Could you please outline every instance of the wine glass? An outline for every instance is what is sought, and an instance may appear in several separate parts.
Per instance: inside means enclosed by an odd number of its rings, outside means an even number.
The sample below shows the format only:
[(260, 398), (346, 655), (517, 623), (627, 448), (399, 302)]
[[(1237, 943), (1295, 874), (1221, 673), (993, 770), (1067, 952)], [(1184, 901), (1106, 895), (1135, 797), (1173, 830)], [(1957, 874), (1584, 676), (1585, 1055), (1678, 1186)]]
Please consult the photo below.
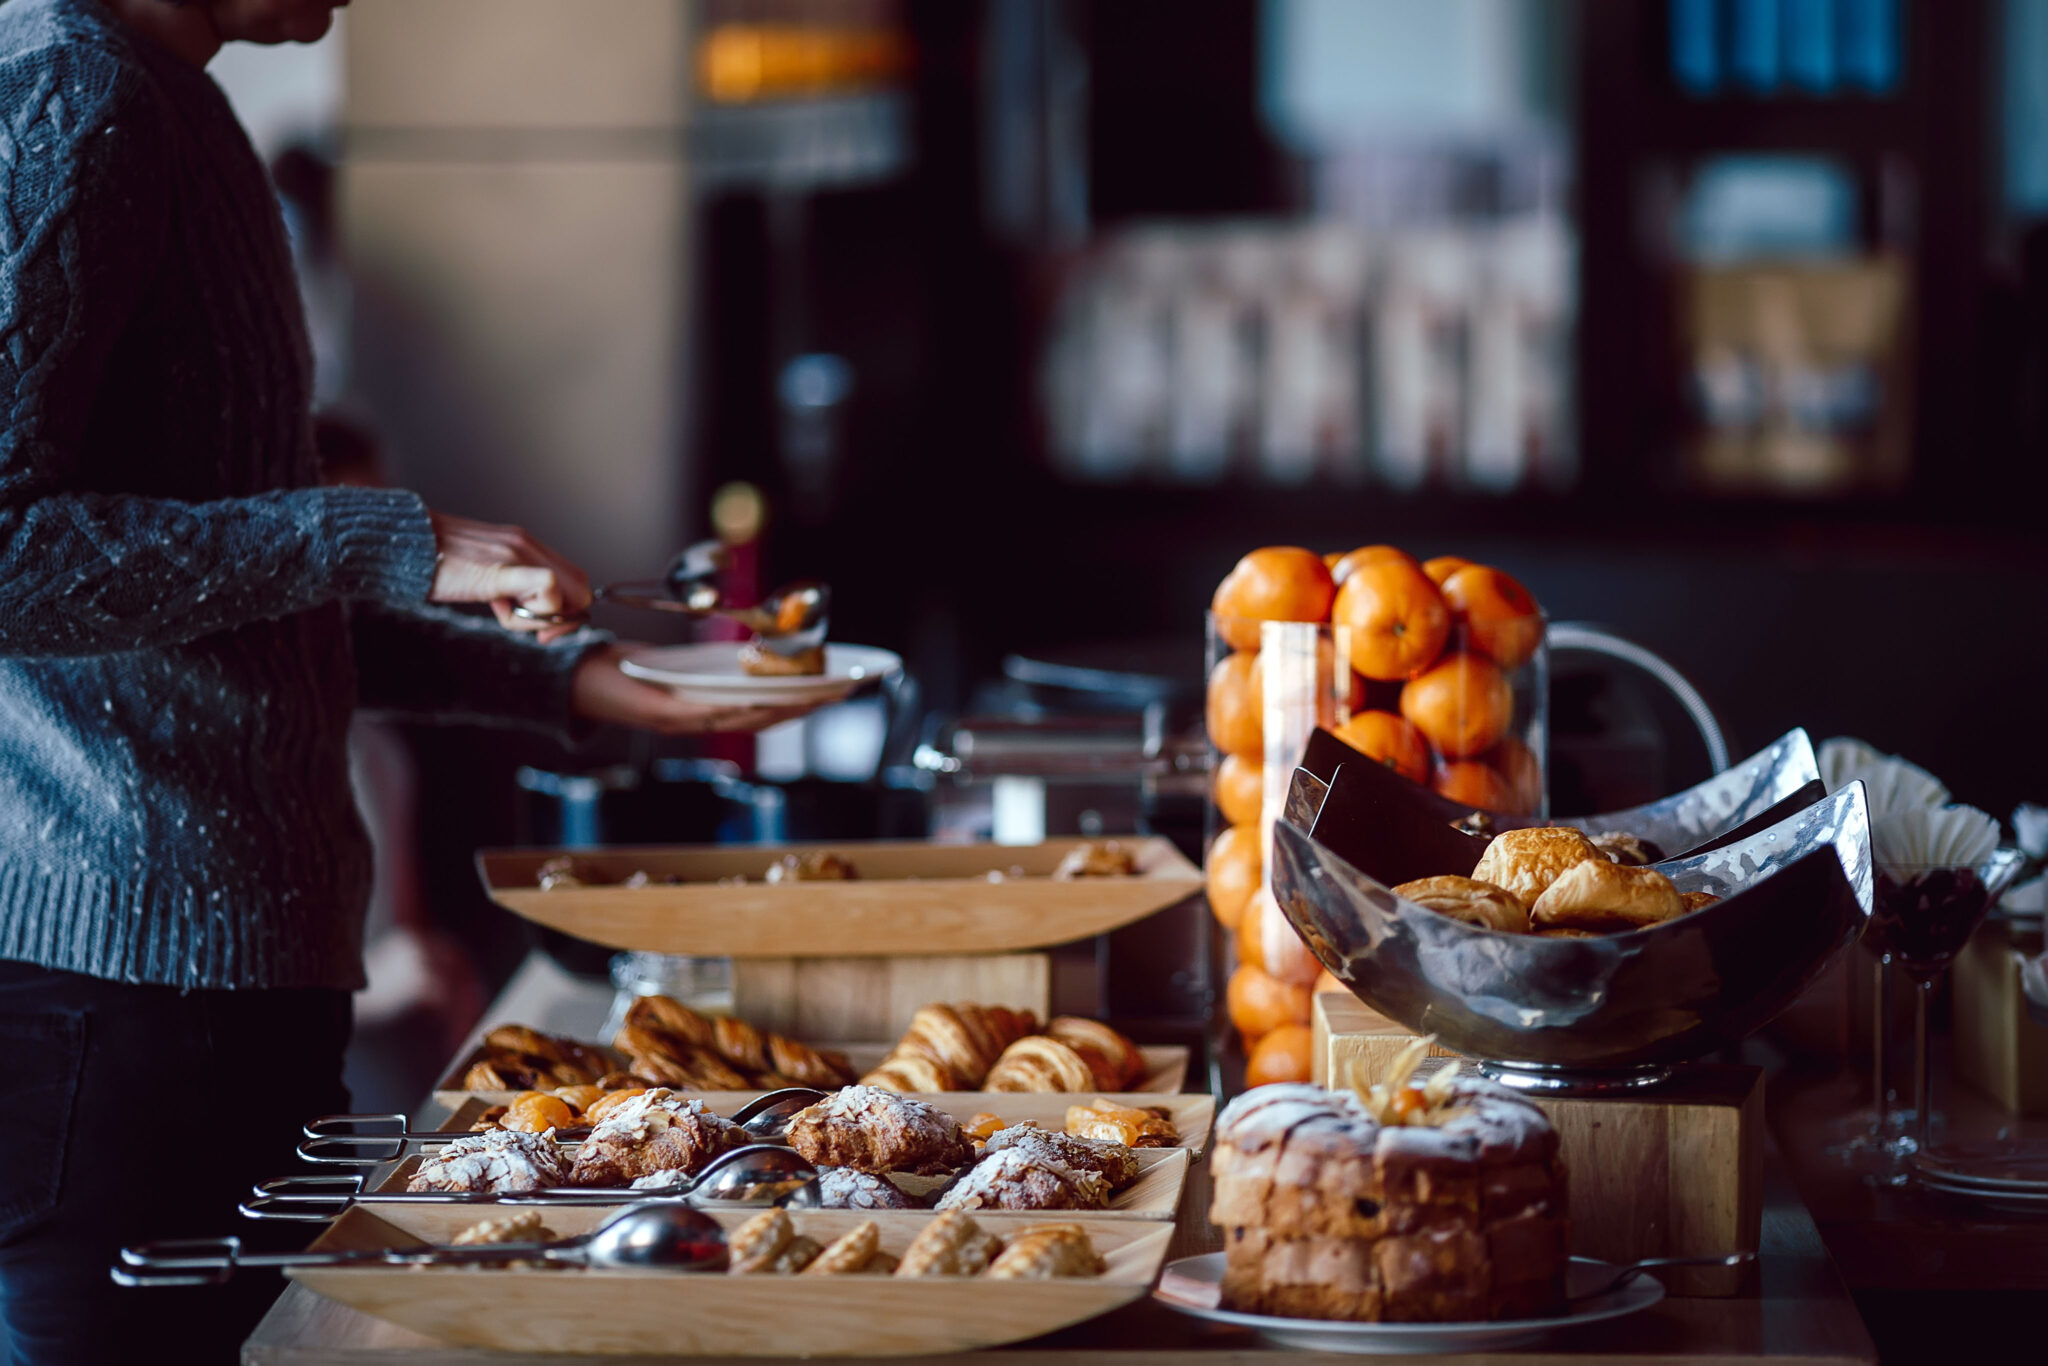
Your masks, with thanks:
[[(1927, 1038), (1928, 1005), (1933, 990), (2024, 861), (2017, 849), (1998, 849), (1976, 866), (1885, 865), (1877, 869), (1873, 915), (1866, 931), (1885, 958), (1896, 961), (1915, 986), (1914, 1134), (1901, 1145), (1904, 1155), (1929, 1151), (1932, 1114)], [(1893, 1183), (1905, 1180), (1901, 1172)]]

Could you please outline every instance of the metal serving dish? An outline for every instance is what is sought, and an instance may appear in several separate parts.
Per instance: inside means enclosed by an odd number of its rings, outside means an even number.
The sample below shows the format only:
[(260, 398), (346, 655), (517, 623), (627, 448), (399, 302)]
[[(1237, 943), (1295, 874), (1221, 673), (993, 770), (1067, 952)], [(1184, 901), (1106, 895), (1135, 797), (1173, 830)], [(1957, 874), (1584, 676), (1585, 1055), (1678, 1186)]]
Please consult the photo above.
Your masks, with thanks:
[[(1743, 836), (1768, 827), (1824, 795), (1811, 740), (1803, 728), (1795, 728), (1769, 745), (1690, 789), (1645, 805), (1602, 814), (1551, 819), (1486, 810), (1482, 823), (1493, 831), (1550, 824), (1575, 827), (1590, 834), (1619, 831), (1653, 843), (1669, 858), (1697, 851), (1715, 841)], [(1288, 816), (1343, 853), (1342, 837), (1328, 838), (1318, 820), (1342, 821), (1354, 802), (1376, 807), (1387, 802), (1402, 803), (1443, 823), (1473, 823), (1474, 810), (1413, 783), (1363, 755), (1326, 730), (1317, 729), (1307, 741), (1300, 767), (1312, 781), (1290, 788)], [(1348, 790), (1331, 803), (1324, 797), (1338, 770), (1348, 766)], [(1299, 820), (1299, 811), (1310, 812), (1310, 820)]]
[[(1746, 1037), (1794, 1000), (1860, 933), (1873, 908), (1868, 808), (1860, 782), (1739, 840), (1657, 865), (1683, 891), (1711, 891), (1725, 900), (1659, 927), (1590, 939), (1551, 939), (1482, 930), (1408, 902), (1389, 888), (1417, 876), (1470, 873), (1476, 858), (1471, 841), (1429, 810), (1397, 803), (1354, 825), (1347, 858), (1287, 817), (1273, 831), (1273, 889), (1279, 903), (1317, 958), (1362, 1000), (1393, 1020), (1482, 1062), (1482, 1070), (1509, 1084), (1532, 1089), (1587, 1092), (1647, 1085), (1663, 1080), (1673, 1063), (1694, 1059)], [(1306, 807), (1315, 777), (1302, 774), (1304, 792), (1289, 810)], [(1348, 765), (1330, 786), (1333, 797), (1345, 788)]]

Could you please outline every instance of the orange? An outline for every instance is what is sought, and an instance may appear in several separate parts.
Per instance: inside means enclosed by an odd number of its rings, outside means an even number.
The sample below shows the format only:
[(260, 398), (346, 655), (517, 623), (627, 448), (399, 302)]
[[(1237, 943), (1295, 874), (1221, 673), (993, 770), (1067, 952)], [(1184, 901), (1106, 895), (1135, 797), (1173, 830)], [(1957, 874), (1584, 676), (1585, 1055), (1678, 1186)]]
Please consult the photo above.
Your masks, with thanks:
[(1261, 814), (1263, 802), (1263, 764), (1257, 759), (1235, 754), (1226, 754), (1216, 769), (1213, 786), (1214, 801), (1226, 820), (1233, 825), (1256, 824)]
[(1448, 638), (1451, 622), (1449, 610), (1435, 585), (1412, 562), (1381, 557), (1354, 567), (1337, 596), (1331, 621), (1343, 633), (1352, 667), (1367, 679), (1390, 680), (1408, 678), (1434, 662)]
[(1494, 659), (1505, 670), (1512, 671), (1528, 661), (1543, 638), (1544, 624), (1535, 600), (1517, 580), (1501, 571), (1481, 565), (1466, 565), (1441, 582), (1441, 593), (1457, 624), (1463, 627), (1471, 644)]
[(1260, 888), (1246, 905), (1237, 930), (1237, 948), (1240, 962), (1250, 962), (1284, 982), (1305, 987), (1314, 981), (1320, 966), (1280, 908), (1269, 889)]
[(1319, 622), (1328, 618), (1335, 591), (1330, 572), (1320, 556), (1299, 547), (1265, 547), (1246, 554), (1216, 588), (1211, 608), (1218, 617), (1218, 631), (1234, 650), (1251, 651), (1259, 647), (1259, 622), (1266, 620)]
[(1339, 588), (1355, 569), (1367, 563), (1383, 559), (1397, 559), (1412, 565), (1417, 564), (1411, 554), (1391, 545), (1376, 544), (1357, 548), (1334, 557), (1326, 555), (1325, 560), (1329, 565), (1333, 582)]
[(1451, 575), (1470, 564), (1470, 561), (1458, 556), (1440, 556), (1424, 562), (1421, 566), (1425, 574), (1435, 583), (1441, 587)]
[(1461, 804), (1492, 811), (1516, 811), (1514, 792), (1507, 780), (1488, 764), (1474, 760), (1448, 762), (1438, 772), (1434, 781), (1435, 791)]
[(1263, 706), (1257, 653), (1235, 652), (1220, 660), (1211, 673), (1208, 684), (1206, 722), (1209, 739), (1219, 750), (1254, 760), (1263, 760)]
[(1233, 1025), (1248, 1038), (1256, 1038), (1288, 1025), (1305, 1024), (1310, 1018), (1310, 995), (1305, 988), (1284, 983), (1255, 966), (1241, 965), (1231, 974), (1226, 991), (1228, 1014)]
[(1266, 1034), (1251, 1048), (1245, 1079), (1248, 1087), (1285, 1082), (1308, 1082), (1312, 1076), (1312, 1032), (1306, 1024), (1284, 1025)]
[(1487, 762), (1505, 779), (1512, 798), (1512, 804), (1498, 809), (1520, 814), (1533, 814), (1538, 810), (1543, 788), (1543, 776), (1540, 763), (1528, 746), (1515, 736), (1509, 734), (1486, 757)]
[(1489, 658), (1475, 653), (1453, 653), (1404, 685), (1400, 700), (1400, 711), (1446, 759), (1469, 759), (1485, 752), (1505, 735), (1513, 716), (1513, 694), (1504, 674)]
[(1262, 878), (1262, 857), (1257, 826), (1253, 825), (1232, 825), (1224, 830), (1210, 846), (1206, 863), (1205, 883), (1210, 906), (1217, 919), (1228, 929), (1236, 927), (1254, 891), (1259, 888)]
[(1332, 733), (1360, 752), (1417, 783), (1427, 783), (1429, 776), (1431, 758), (1427, 741), (1417, 728), (1393, 713), (1381, 710), (1368, 710), (1356, 714)]

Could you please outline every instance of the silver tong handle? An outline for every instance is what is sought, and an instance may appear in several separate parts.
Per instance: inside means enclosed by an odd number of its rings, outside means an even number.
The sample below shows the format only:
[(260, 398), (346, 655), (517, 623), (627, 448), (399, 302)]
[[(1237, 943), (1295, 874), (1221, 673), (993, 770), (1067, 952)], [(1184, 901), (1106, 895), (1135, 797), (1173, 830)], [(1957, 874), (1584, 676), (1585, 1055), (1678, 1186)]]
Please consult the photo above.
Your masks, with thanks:
[[(323, 1115), (303, 1125), (305, 1140), (298, 1145), (297, 1153), (305, 1162), (370, 1167), (402, 1158), (408, 1142), (433, 1137), (446, 1141), (458, 1136), (417, 1133), (410, 1128), (409, 1117), (401, 1113)], [(382, 1131), (362, 1132), (369, 1126), (384, 1126)]]
[(255, 1220), (295, 1222), (327, 1222), (337, 1217), (353, 1204), (362, 1191), (365, 1175), (358, 1173), (346, 1175), (301, 1175), (261, 1182), (253, 1187), (251, 1197), (237, 1207), (245, 1217)]
[(260, 1253), (243, 1252), (240, 1238), (230, 1237), (158, 1241), (124, 1248), (111, 1274), (116, 1283), (126, 1286), (198, 1285), (224, 1283), (237, 1268), (279, 1269), (365, 1265), (445, 1265), (490, 1264), (513, 1260), (551, 1257), (550, 1245), (542, 1243), (509, 1243), (459, 1247), (427, 1246), (409, 1249), (363, 1249), (328, 1252)]

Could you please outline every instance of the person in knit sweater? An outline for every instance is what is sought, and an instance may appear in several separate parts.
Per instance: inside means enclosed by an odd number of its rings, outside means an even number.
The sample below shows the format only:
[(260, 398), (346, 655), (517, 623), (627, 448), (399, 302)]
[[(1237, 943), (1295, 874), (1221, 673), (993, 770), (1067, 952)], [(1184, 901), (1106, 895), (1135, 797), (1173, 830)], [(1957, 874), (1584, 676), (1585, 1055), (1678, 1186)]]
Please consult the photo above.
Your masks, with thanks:
[[(625, 647), (559, 626), (520, 636), (515, 604), (545, 614), (588, 604), (582, 571), (523, 532), (438, 513), (406, 491), (321, 485), (311, 429), (311, 361), (282, 218), (262, 165), (205, 66), (225, 41), (311, 41), (327, 31), (334, 0), (0, 0), (0, 1336), (18, 1362), (110, 1361), (143, 1346), (183, 1361), (229, 1361), (277, 1283), (145, 1292), (112, 1287), (107, 1271), (123, 1243), (218, 1230), (249, 1182), (286, 1169), (297, 1124), (346, 1107), (339, 1080), (351, 992), (362, 985), (361, 934), (371, 852), (350, 796), (345, 735), (356, 707), (554, 727), (611, 722), (672, 732), (760, 728), (789, 712), (693, 709), (619, 671)], [(490, 603), (499, 624), (440, 605)]]

